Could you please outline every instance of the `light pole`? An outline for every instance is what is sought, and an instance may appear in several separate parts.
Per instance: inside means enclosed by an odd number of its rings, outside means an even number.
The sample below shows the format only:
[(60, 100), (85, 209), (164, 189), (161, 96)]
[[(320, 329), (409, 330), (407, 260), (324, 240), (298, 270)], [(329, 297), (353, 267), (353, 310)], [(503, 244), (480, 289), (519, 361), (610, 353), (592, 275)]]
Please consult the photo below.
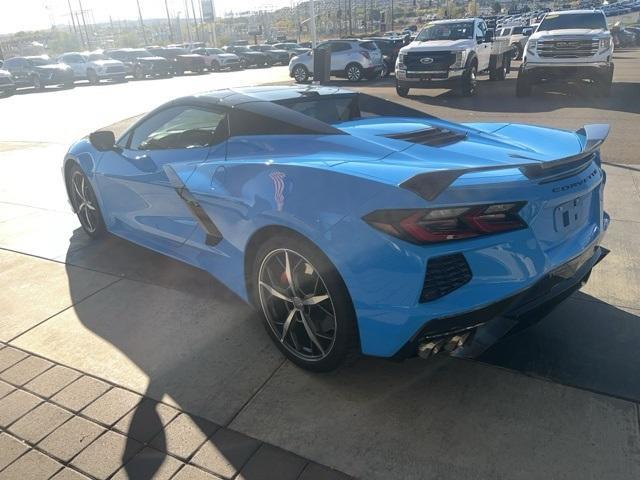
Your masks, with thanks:
[(165, 5), (169, 30), (170, 37), (171, 43), (175, 43), (172, 25), (171, 23), (171, 19), (168, 4), (168, 0), (165, 0)]
[(139, 16), (139, 20), (143, 35), (143, 38), (145, 45), (148, 45), (145, 29), (140, 5), (139, 0), (136, 0)]
[(312, 41), (312, 48), (316, 49), (317, 41), (316, 24), (314, 0), (310, 0), (310, 12), (311, 16), (310, 21), (310, 25)]

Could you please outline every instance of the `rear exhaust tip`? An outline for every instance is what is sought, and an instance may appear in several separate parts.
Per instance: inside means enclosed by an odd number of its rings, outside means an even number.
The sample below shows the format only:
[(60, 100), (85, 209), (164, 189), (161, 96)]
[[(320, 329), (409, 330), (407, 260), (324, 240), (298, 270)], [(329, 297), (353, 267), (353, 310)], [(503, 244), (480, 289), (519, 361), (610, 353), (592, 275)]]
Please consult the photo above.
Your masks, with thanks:
[(441, 337), (433, 339), (427, 339), (418, 345), (418, 356), (423, 359), (427, 359), (434, 356), (443, 351), (451, 353), (465, 345), (471, 336), (473, 331), (468, 331), (449, 336)]

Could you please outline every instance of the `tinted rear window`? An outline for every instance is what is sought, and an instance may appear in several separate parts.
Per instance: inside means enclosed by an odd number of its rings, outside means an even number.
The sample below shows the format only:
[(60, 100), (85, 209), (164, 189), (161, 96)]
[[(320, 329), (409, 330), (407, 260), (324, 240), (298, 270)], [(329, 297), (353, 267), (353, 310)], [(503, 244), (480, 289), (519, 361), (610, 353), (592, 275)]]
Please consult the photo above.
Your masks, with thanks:
[(375, 42), (371, 41), (366, 41), (364, 42), (360, 42), (359, 46), (367, 50), (374, 51), (378, 49), (378, 48)]

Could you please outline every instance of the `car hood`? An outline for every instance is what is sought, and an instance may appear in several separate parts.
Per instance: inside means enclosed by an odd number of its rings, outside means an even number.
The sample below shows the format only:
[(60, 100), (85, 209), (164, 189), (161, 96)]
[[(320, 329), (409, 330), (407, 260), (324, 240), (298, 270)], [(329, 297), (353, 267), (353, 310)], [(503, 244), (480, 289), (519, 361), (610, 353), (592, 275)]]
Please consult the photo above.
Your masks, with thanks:
[(154, 56), (150, 57), (137, 57), (136, 60), (142, 62), (167, 62), (167, 59), (163, 57), (157, 56)]
[(234, 59), (239, 57), (235, 54), (231, 53), (224, 53), (222, 54), (216, 54), (217, 56), (218, 57), (222, 59)]
[(540, 37), (555, 36), (561, 37), (578, 36), (587, 36), (596, 37), (609, 36), (608, 32), (601, 29), (561, 29), (559, 30), (540, 30), (531, 35), (529, 38), (535, 40), (539, 39)]
[(401, 53), (414, 52), (424, 52), (448, 50), (463, 50), (469, 48), (473, 48), (475, 41), (471, 39), (463, 39), (459, 40), (436, 40), (420, 42), (419, 41), (415, 41), (399, 50)]
[(55, 71), (60, 70), (64, 71), (66, 70), (70, 70), (70, 67), (66, 65), (60, 64), (48, 64), (50, 65), (45, 65), (35, 66), (33, 67), (35, 70), (47, 72)]
[(202, 59), (202, 56), (197, 54), (181, 54), (176, 56), (179, 58), (190, 59)]

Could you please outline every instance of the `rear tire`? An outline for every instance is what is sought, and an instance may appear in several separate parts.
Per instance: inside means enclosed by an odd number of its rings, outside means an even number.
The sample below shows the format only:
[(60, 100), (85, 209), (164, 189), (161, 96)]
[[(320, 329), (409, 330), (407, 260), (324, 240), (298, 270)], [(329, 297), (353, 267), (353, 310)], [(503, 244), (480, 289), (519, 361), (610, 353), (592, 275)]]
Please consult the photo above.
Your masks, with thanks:
[[(261, 314), (265, 328), (276, 345), (289, 360), (301, 368), (316, 372), (325, 372), (333, 370), (342, 364), (349, 355), (358, 352), (358, 339), (355, 313), (351, 299), (343, 280), (333, 265), (323, 252), (310, 242), (296, 235), (283, 233), (274, 235), (260, 245), (256, 253), (250, 274), (252, 297)], [(300, 304), (306, 299), (327, 296), (316, 304)], [(295, 300), (288, 302), (273, 295), (273, 290)], [(288, 280), (285, 254), (289, 257), (289, 271), (294, 282)], [(318, 344), (314, 342), (305, 325), (305, 320)], [(289, 314), (291, 318), (288, 329), (284, 331)]]
[(33, 87), (35, 90), (40, 91), (44, 90), (45, 87), (42, 81), (38, 75), (33, 75), (32, 77), (32, 81)]
[(87, 73), (87, 78), (90, 84), (95, 85), (97, 85), (99, 82), (99, 78), (97, 74), (94, 70), (88, 70)]
[(146, 77), (145, 76), (144, 72), (141, 66), (136, 66), (134, 70), (133, 75), (136, 80), (142, 80)]
[(211, 65), (211, 70), (214, 72), (219, 72), (220, 70), (220, 65), (217, 61), (213, 61)]
[(526, 97), (532, 95), (532, 84), (531, 79), (529, 74), (521, 68), (519, 69), (516, 85), (516, 97)]

